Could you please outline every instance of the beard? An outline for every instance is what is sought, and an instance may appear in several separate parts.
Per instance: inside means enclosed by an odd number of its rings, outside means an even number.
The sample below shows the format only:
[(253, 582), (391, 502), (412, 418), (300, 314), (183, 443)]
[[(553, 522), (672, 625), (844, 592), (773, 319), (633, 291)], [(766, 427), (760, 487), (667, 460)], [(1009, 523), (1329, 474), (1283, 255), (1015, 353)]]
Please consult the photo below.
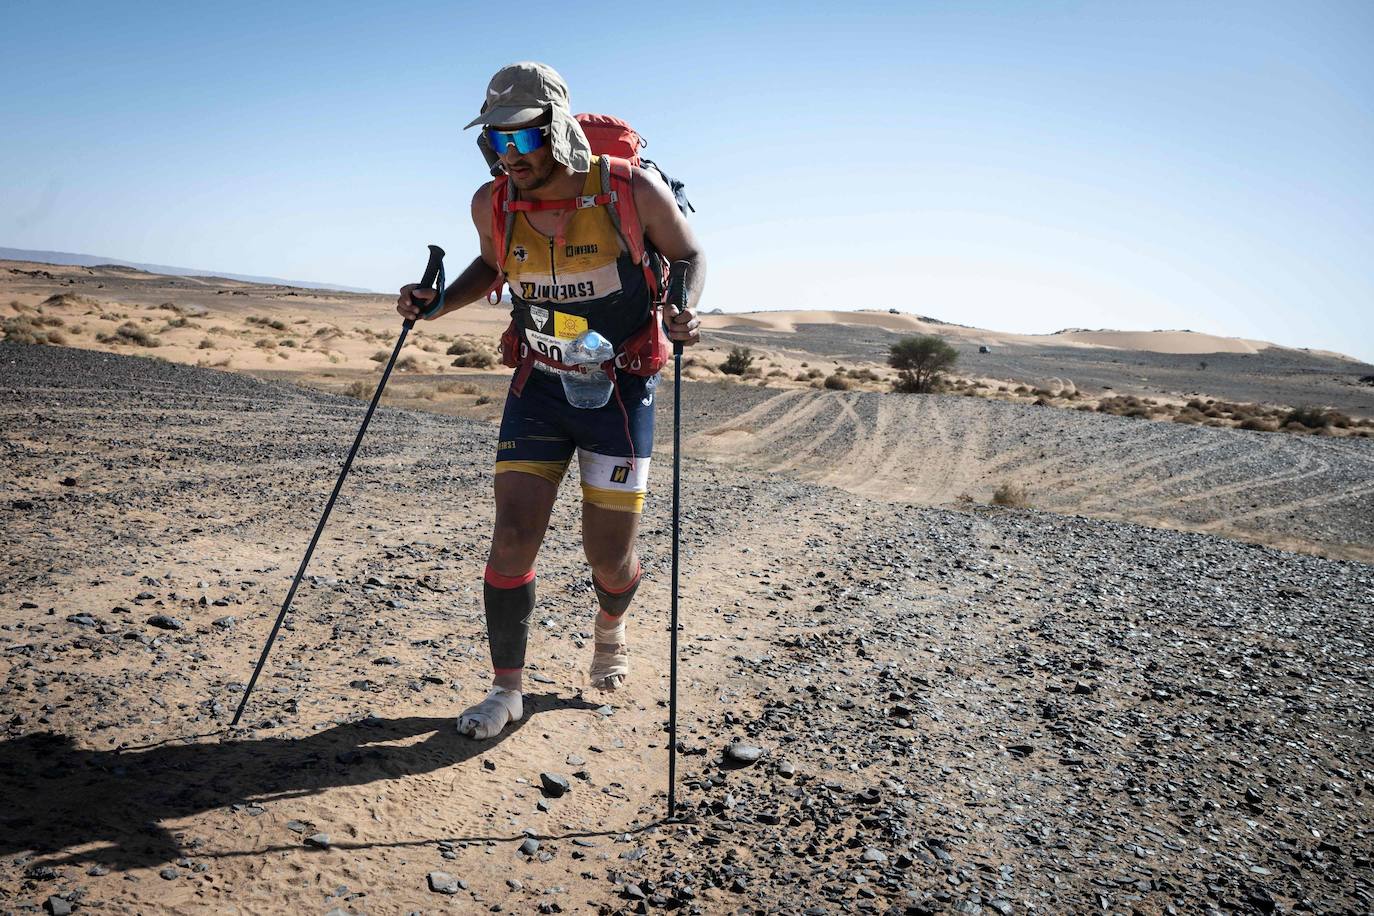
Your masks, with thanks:
[(556, 161), (549, 157), (541, 168), (526, 160), (519, 160), (513, 165), (527, 167), (530, 171), (523, 177), (518, 177), (508, 168), (510, 180), (514, 187), (522, 191), (529, 191), (538, 189), (546, 185), (555, 177), (558, 165)]

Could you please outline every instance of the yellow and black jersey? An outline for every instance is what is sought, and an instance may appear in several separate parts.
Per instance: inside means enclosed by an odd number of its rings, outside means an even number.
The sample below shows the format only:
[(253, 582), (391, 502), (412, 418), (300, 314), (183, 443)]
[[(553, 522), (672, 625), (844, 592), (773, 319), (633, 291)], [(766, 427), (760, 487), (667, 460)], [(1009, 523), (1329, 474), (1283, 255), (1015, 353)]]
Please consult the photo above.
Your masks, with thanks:
[[(513, 221), (504, 269), (510, 287), (516, 324), (523, 327), (531, 346), (561, 363), (567, 343), (589, 329), (598, 331), (617, 348), (644, 325), (650, 316), (651, 298), (642, 266), (636, 265), (618, 233), (607, 205), (572, 210), (560, 239), (544, 235), (533, 228), (522, 210)], [(600, 164), (594, 159), (583, 187), (583, 195), (598, 195), (601, 191)]]

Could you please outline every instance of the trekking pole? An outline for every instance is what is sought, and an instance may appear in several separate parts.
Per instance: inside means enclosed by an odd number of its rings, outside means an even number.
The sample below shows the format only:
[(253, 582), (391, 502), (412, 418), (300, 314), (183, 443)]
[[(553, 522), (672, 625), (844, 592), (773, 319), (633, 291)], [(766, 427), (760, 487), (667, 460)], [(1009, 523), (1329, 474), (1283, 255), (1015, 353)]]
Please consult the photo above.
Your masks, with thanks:
[[(310, 542), (235, 714), (230, 724), (231, 728), (237, 726), (256, 682), (263, 668), (327, 521), (364, 436), (409, 331), (414, 325), (414, 319), (405, 319), (397, 342), (366, 412), (363, 420)], [(439, 246), (429, 245), (429, 260), (419, 286), (423, 290), (433, 290), (437, 278), (438, 292), (432, 305), (424, 312), (425, 317), (432, 314), (443, 306), (445, 282), (442, 260), (445, 253)]]
[[(681, 378), (683, 343), (674, 340), (674, 415), (673, 436), (674, 446), (673, 469), (671, 579), (670, 642), (669, 753), (667, 816), (672, 819), (676, 812), (675, 779), (676, 773), (677, 721), (677, 683), (679, 580), (681, 416)], [(672, 264), (669, 277), (667, 299), (678, 311), (685, 309), (690, 265), (689, 261), (677, 261)]]

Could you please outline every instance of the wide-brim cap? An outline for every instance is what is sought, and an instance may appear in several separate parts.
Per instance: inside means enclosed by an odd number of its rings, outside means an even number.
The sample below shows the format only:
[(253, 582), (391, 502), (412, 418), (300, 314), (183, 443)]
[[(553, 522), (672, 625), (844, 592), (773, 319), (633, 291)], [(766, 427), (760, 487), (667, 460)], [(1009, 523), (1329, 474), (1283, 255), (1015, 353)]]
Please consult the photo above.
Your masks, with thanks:
[[(590, 145), (580, 125), (571, 114), (567, 87), (561, 76), (550, 66), (536, 62), (519, 62), (503, 68), (495, 74), (489, 84), (482, 112), (463, 129), (482, 124), (515, 125), (531, 121), (547, 113), (550, 117), (549, 134), (554, 159), (578, 172), (590, 170), (591, 161)], [(478, 143), (490, 166), (500, 155), (489, 147), (484, 133), (478, 137)]]

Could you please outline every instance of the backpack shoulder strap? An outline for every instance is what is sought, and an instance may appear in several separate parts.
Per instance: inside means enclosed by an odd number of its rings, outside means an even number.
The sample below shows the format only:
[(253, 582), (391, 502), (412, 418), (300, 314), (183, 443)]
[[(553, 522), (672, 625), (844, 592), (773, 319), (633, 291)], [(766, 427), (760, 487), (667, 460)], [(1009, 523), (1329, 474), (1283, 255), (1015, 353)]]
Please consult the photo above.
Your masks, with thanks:
[(643, 268), (651, 295), (657, 300), (660, 292), (659, 278), (647, 255), (643, 227), (638, 214), (633, 191), (633, 167), (628, 160), (603, 154), (600, 158), (601, 184), (603, 194), (610, 194), (610, 206), (608, 211), (615, 226), (631, 255), (633, 262)]
[(510, 189), (508, 176), (503, 174), (496, 177), (492, 182), (490, 198), (491, 204), (491, 229), (493, 245), (497, 260), (497, 277), (488, 293), (489, 302), (494, 291), (498, 300), (505, 281), (504, 266), (513, 235), (515, 212), (507, 207)]

